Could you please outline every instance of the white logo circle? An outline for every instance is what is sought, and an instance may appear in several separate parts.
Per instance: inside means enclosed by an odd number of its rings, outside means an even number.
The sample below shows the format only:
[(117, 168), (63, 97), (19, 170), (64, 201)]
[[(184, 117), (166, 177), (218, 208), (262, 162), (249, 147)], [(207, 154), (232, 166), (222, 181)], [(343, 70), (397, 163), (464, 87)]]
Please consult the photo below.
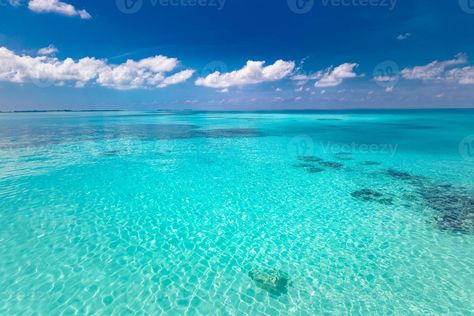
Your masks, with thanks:
[(474, 14), (474, 0), (459, 0), (459, 4), (462, 10), (469, 14)]
[(462, 140), (459, 145), (459, 152), (462, 157), (466, 160), (474, 160), (474, 135), (470, 135)]
[(398, 82), (400, 78), (400, 71), (399, 67), (397, 63), (393, 61), (386, 61), (377, 65), (374, 69), (373, 74), (373, 78), (378, 85), (385, 88), (393, 88)]
[(55, 81), (53, 79), (46, 76), (39, 76), (41, 77), (33, 78), (32, 79), (33, 84), (40, 88), (45, 88), (53, 86), (55, 83)]
[(116, 0), (116, 5), (117, 7), (122, 13), (127, 14), (134, 14), (136, 13), (142, 8), (143, 4), (143, 0)]
[(288, 5), (291, 11), (292, 11), (297, 14), (305, 14), (312, 10), (314, 6), (314, 0), (287, 0)]
[(228, 70), (227, 66), (224, 62), (220, 61), (214, 61), (209, 63), (202, 69), (201, 74), (202, 77), (207, 77), (207, 76), (216, 72), (222, 73), (226, 73)]
[(293, 158), (297, 158), (303, 156), (312, 156), (314, 153), (315, 148), (313, 139), (310, 136), (306, 135), (300, 135), (291, 139), (289, 143), (288, 144), (287, 148), (289, 155), (293, 157)]

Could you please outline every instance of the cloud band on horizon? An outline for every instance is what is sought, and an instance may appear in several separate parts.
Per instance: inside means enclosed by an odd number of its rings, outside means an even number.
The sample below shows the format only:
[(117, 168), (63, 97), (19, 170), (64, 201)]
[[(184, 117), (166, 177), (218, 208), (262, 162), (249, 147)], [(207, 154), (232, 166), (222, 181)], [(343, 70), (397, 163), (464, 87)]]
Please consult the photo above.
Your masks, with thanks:
[(5, 81), (15, 83), (38, 82), (48, 82), (52, 85), (61, 86), (68, 82), (73, 82), (75, 87), (83, 87), (87, 84), (92, 83), (105, 87), (120, 90), (129, 90), (143, 88), (162, 88), (184, 82), (193, 75), (194, 70), (188, 69), (167, 76), (167, 74), (176, 70), (180, 64), (178, 59), (159, 55), (135, 61), (130, 59), (121, 64), (110, 64), (107, 60), (90, 57), (82, 58), (76, 61), (71, 58), (61, 60), (53, 56), (37, 56), (19, 55), (4, 47), (0, 47), (0, 81)]

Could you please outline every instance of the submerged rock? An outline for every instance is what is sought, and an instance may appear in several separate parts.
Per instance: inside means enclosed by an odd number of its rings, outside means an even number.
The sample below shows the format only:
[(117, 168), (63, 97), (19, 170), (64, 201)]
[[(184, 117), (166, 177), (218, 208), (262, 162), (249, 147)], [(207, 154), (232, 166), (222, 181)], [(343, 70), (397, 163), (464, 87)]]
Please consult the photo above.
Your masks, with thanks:
[(344, 165), (340, 163), (336, 162), (333, 162), (324, 161), (320, 162), (320, 165), (326, 167), (336, 169), (341, 169)]
[(312, 166), (310, 167), (305, 168), (305, 170), (309, 173), (320, 173), (324, 171), (324, 169), (322, 168), (320, 168)]
[(341, 153), (336, 153), (335, 155), (336, 159), (346, 161), (355, 160), (351, 157), (352, 153), (348, 152), (339, 152)]
[(109, 157), (116, 156), (122, 153), (124, 151), (120, 149), (116, 149), (118, 150), (113, 150), (107, 151), (103, 153), (102, 152), (102, 156), (107, 156)]
[(371, 200), (375, 198), (378, 198), (383, 196), (383, 194), (369, 189), (361, 189), (363, 190), (356, 191), (351, 194), (353, 197), (365, 200)]
[(263, 135), (259, 130), (251, 128), (231, 128), (227, 129), (216, 129), (204, 130), (196, 131), (196, 135), (201, 136), (207, 138), (242, 138), (259, 137)]
[(315, 156), (300, 156), (296, 158), (299, 159), (297, 160), (308, 162), (319, 162), (323, 160), (323, 159), (320, 158)]
[(297, 163), (299, 164), (294, 164), (293, 167), (298, 168), (309, 168), (314, 167), (314, 165), (310, 163)]
[(361, 200), (365, 202), (376, 202), (387, 205), (391, 205), (392, 203), (392, 199), (390, 198), (385, 197), (385, 195), (377, 191), (372, 190), (368, 189), (362, 189), (351, 193), (351, 196), (357, 199)]
[(287, 274), (281, 271), (277, 270), (255, 270), (248, 273), (249, 277), (255, 282), (258, 287), (265, 290), (274, 296), (280, 296), (288, 293), (288, 287), (290, 286), (290, 282), (289, 278)]
[(462, 188), (456, 187), (451, 184), (443, 183), (438, 183), (428, 178), (412, 175), (406, 172), (391, 169), (387, 169), (387, 173), (390, 177), (402, 180), (407, 182), (415, 187), (415, 191), (418, 198), (409, 199), (415, 201), (421, 199), (417, 202), (434, 211), (430, 222), (434, 222), (436, 227), (442, 230), (474, 234), (474, 197)]
[(394, 169), (388, 169), (387, 172), (388, 175), (394, 178), (397, 178), (403, 180), (411, 180), (416, 179), (416, 177), (406, 172), (399, 171)]
[(361, 163), (361, 165), (370, 166), (374, 166), (381, 165), (381, 163), (376, 161), (365, 161)]
[(424, 188), (420, 193), (425, 202), (426, 206), (436, 211), (435, 218), (434, 218), (438, 228), (442, 230), (448, 230), (465, 233), (474, 233), (474, 198), (468, 195), (464, 192), (453, 188), (444, 187), (443, 189), (433, 187), (428, 189)]

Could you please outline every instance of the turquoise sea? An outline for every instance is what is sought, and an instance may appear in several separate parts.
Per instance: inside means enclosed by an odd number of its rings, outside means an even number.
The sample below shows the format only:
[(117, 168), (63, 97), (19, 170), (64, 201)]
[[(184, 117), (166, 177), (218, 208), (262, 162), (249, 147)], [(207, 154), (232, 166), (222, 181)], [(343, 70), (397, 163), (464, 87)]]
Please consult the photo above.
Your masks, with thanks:
[(0, 113), (0, 315), (215, 315), (313, 315), (317, 314), (474, 315), (474, 111), (465, 110), (437, 111), (270, 112), (263, 113), (216, 112), (144, 112)]

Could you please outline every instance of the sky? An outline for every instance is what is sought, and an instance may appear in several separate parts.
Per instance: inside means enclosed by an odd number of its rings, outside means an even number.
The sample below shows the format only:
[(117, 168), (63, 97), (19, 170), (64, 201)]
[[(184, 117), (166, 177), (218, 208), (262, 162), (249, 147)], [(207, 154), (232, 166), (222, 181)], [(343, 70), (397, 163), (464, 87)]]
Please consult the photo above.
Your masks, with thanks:
[(474, 107), (474, 39), (474, 0), (433, 1), (429, 0), (96, 0), (0, 0), (0, 111), (69, 109), (74, 110), (155, 110), (159, 109), (240, 110), (394, 108), (461, 108)]

